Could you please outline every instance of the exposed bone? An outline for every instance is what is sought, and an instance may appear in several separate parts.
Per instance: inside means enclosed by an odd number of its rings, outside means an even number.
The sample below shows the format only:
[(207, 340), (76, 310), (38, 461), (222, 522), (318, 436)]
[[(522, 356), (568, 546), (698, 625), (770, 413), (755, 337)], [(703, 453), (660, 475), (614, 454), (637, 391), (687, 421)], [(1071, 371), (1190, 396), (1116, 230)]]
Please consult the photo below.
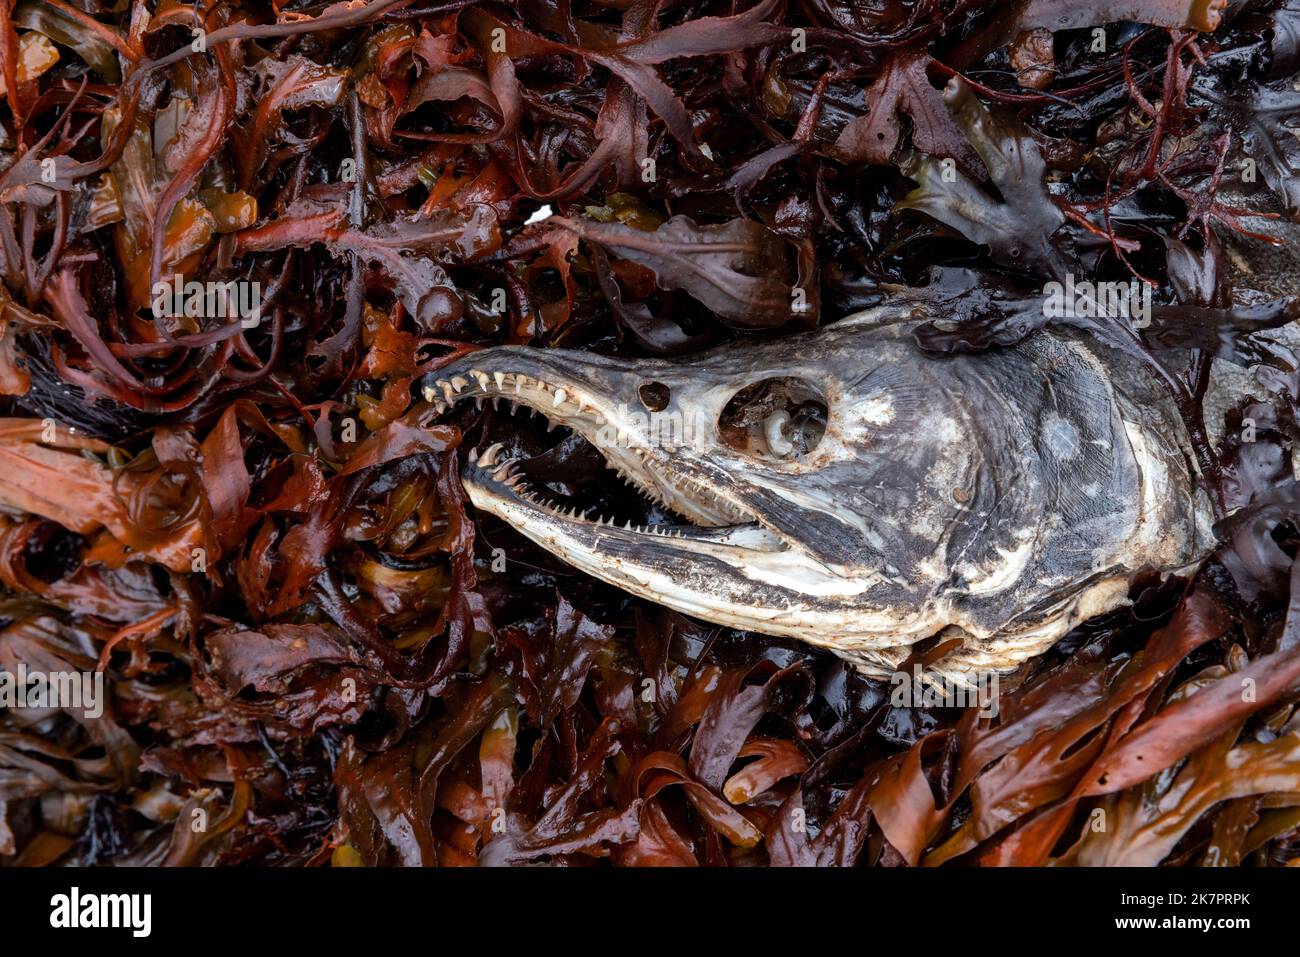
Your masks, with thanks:
[[(870, 476), (830, 488), (801, 484), (801, 455), (785, 435), (786, 413), (772, 414), (764, 424), (765, 452), (780, 458), (783, 474), (756, 474), (760, 495), (745, 497), (751, 481), (743, 464), (724, 465), (726, 478), (716, 481), (717, 466), (680, 468), (699, 454), (693, 447), (595, 442), (595, 430), (611, 421), (640, 434), (614, 411), (619, 395), (589, 394), (577, 382), (548, 383), (511, 370), (497, 370), (478, 386), (489, 397), (510, 390), (515, 404), (544, 417), (549, 431), (562, 424), (597, 445), (614, 473), (653, 501), (698, 524), (641, 526), (554, 502), (533, 490), (516, 468), (497, 467), (490, 493), (467, 476), (471, 499), (582, 569), (633, 592), (720, 624), (795, 637), (830, 648), (878, 677), (899, 649), (952, 625), (971, 637), (962, 653), (947, 656), (952, 668), (1007, 668), (1051, 644), (1070, 624), (1123, 602), (1126, 570), (1144, 563), (1167, 570), (1194, 559), (1201, 542), (1172, 502), (1187, 502), (1178, 460), (1177, 418), (1157, 386), (1126, 399), (1119, 413), (1124, 428), (1084, 447), (1099, 462), (1118, 450), (1147, 480), (1136, 483), (1143, 496), (1131, 546), (1124, 546), (1123, 488), (1102, 488), (1094, 498), (1079, 466), (1055, 467), (1027, 483), (979, 484), (980, 460), (950, 457), (975, 435), (1003, 442), (999, 423), (968, 424), (950, 409), (959, 388), (917, 389), (911, 401), (924, 405), (901, 431), (894, 422), (898, 395), (867, 393), (850, 435), (832, 411), (823, 445), (843, 463), (931, 440), (948, 472), (913, 468), (901, 473), (906, 489)], [(1019, 513), (1016, 496), (1044, 481), (1067, 483), (1067, 501), (1091, 503), (1100, 517), (1084, 533), (1109, 550), (1099, 565), (1080, 569), (1079, 586), (1049, 578), (1058, 573), (1050, 562), (1021, 569), (1026, 550), (1052, 526), (1072, 528), (1050, 503)], [(1059, 355), (1063, 339), (1050, 330), (1026, 340), (1027, 362), (1037, 375), (1095, 375), (1082, 392), (1066, 382), (1054, 394), (1079, 407), (1087, 395), (1105, 399), (1113, 381), (1128, 384), (1141, 374), (1115, 368), (1120, 357), (1095, 355), (1096, 346), (1070, 339), (1070, 355)], [(862, 322), (862, 336), (839, 360), (841, 381), (859, 383), (865, 362), (917, 363), (913, 381), (932, 383), (928, 363), (905, 334), (905, 346), (879, 358), (878, 323)], [(1071, 454), (1082, 422), (1106, 421), (1116, 412), (1073, 408), (1073, 426), (1030, 436), (1005, 466), (1015, 471), (1026, 455)], [(781, 358), (762, 355), (763, 344), (732, 345), (732, 367), (771, 369), (792, 357), (815, 368), (822, 358), (787, 339), (780, 344)], [(824, 556), (817, 551), (821, 527), (840, 521), (847, 541), (864, 529), (863, 554), (871, 554), (871, 541), (891, 549), (873, 560)], [(944, 524), (925, 525), (937, 508), (943, 523), (987, 525), (997, 516), (999, 540), (984, 537), (945, 554), (949, 533)], [(979, 363), (1009, 361), (1006, 352), (944, 360), (945, 385), (954, 367), (970, 367), (959, 386), (979, 390)], [(935, 592), (857, 602), (854, 595), (874, 589), (922, 588), (932, 573)], [(692, 362), (725, 403), (728, 387), (725, 374), (707, 356)], [(750, 502), (773, 502), (784, 495), (785, 526), (774, 526)], [(1034, 394), (1031, 388), (985, 402), (985, 410), (1016, 406)], [(474, 363), (490, 370), (499, 352), (476, 352)], [(984, 618), (968, 609), (1006, 593)], [(847, 319), (802, 341), (856, 327)], [(646, 536), (645, 553), (671, 557), (644, 560), (631, 536)], [(888, 520), (890, 536), (871, 539), (873, 524)], [(1039, 528), (1015, 525), (1020, 514), (1043, 523)], [(1091, 551), (1075, 546), (1068, 553), (1090, 560)], [(1034, 342), (1057, 342), (1039, 356)], [(1040, 422), (1042, 413), (1032, 408), (1026, 423)], [(466, 383), (449, 369), (457, 393)], [(954, 504), (954, 487), (971, 497)], [(698, 555), (710, 555), (712, 565), (697, 566)], [(591, 362), (581, 353), (560, 362)], [(730, 597), (752, 587), (754, 598)]]

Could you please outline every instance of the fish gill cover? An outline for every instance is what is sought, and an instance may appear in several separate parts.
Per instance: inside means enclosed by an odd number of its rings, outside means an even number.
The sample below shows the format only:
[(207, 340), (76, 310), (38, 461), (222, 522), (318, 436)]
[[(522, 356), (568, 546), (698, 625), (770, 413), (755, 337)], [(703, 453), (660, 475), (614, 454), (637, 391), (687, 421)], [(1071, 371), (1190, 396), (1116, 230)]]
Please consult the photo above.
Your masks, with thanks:
[[(1300, 490), (1291, 478), (1300, 364), (1287, 343), (1300, 285), (1300, 3), (1187, 0), (517, 0), (355, 0), (347, 3), (0, 0), (0, 669), (100, 677), (98, 702), (9, 697), (0, 713), (0, 861), (13, 864), (552, 865), (1287, 864), (1300, 857)], [(532, 343), (634, 357), (690, 355), (718, 342), (808, 329), (897, 296), (906, 288), (944, 317), (917, 330), (918, 347), (940, 355), (1005, 347), (1050, 322), (1076, 326), (1139, 358), (1176, 400), (1219, 519), (1218, 552), (1182, 577), (1135, 579), (1130, 607), (1090, 621), (998, 683), (995, 709), (926, 696), (927, 686), (867, 680), (832, 653), (703, 624), (589, 579), (469, 505), (458, 478), (470, 450), (497, 441), (558, 499), (645, 523), (662, 509), (616, 480), (589, 443), (530, 418), (462, 404), (443, 416), (420, 392), (421, 378), (485, 345)], [(1044, 307), (1045, 284), (1086, 280), (1145, 289), (1150, 321), (1141, 325)], [(915, 646), (904, 676), (944, 655), (938, 639)]]

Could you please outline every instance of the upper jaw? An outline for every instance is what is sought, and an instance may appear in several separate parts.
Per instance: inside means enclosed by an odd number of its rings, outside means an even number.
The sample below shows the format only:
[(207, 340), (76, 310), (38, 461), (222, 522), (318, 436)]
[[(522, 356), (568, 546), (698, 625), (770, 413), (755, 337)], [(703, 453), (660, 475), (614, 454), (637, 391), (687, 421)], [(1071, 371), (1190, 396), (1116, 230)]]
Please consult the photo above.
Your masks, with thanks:
[[(653, 440), (629, 412), (629, 405), (636, 407), (636, 388), (626, 381), (628, 372), (591, 363), (579, 369), (560, 369), (556, 353), (550, 361), (540, 360), (531, 352), (505, 347), (482, 350), (424, 378), (423, 396), (441, 412), (464, 400), (506, 402), (530, 408), (546, 416), (553, 428), (561, 424), (579, 434), (598, 449), (609, 465), (639, 490), (695, 524), (714, 528), (755, 522), (756, 517), (731, 490), (709, 479), (707, 470), (695, 467), (697, 454), (691, 448), (668, 449)], [(474, 474), (466, 474), (470, 482), (478, 480)]]

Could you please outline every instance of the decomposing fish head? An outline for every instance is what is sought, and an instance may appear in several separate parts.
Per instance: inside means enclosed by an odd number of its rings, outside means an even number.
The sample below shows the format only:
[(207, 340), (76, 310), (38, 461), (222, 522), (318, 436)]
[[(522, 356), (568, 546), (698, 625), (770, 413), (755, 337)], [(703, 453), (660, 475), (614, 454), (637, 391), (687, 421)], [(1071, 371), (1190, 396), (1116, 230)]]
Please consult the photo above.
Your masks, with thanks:
[(1014, 348), (940, 358), (920, 350), (911, 334), (922, 307), (874, 309), (808, 334), (767, 342), (737, 341), (686, 361), (616, 359), (564, 350), (503, 347), (478, 351), (425, 379), (425, 396), (439, 405), (495, 395), (531, 407), (586, 438), (630, 482), (684, 519), (674, 526), (630, 527), (552, 507), (493, 446), (469, 462), (463, 479), (473, 502), (570, 564), (637, 595), (718, 624), (825, 645), (878, 676), (890, 673), (915, 641), (939, 634), (956, 640), (941, 665), (956, 677), (983, 669), (1007, 669), (1047, 647), (1080, 620), (1125, 602), (1129, 575), (1141, 568), (1176, 570), (1199, 560), (1211, 544), (1209, 506), (1196, 485), (1181, 421), (1159, 385), (1129, 359), (1070, 332), (1040, 331)]

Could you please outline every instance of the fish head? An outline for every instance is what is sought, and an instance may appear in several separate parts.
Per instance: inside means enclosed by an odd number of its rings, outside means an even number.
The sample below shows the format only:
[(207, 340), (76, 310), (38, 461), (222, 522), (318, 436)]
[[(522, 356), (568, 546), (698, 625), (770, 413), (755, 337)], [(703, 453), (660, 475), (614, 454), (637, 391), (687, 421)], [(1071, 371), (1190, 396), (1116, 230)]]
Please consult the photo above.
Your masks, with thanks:
[(962, 429), (961, 397), (937, 385), (936, 360), (921, 354), (904, 330), (910, 311), (881, 309), (832, 325), (814, 335), (774, 340), (738, 340), (688, 360), (624, 359), (558, 349), (501, 347), (479, 350), (430, 375), (423, 384), (427, 399), (443, 406), (470, 398), (504, 397), (582, 435), (626, 481), (683, 518), (672, 526), (630, 526), (553, 507), (495, 447), (469, 461), (463, 479), (472, 502), (571, 564), (625, 590), (732, 627), (778, 634), (799, 634), (837, 620), (851, 607), (856, 615), (881, 615), (882, 628), (907, 615), (915, 569), (939, 544), (930, 531), (956, 523), (979, 468), (980, 446)]

